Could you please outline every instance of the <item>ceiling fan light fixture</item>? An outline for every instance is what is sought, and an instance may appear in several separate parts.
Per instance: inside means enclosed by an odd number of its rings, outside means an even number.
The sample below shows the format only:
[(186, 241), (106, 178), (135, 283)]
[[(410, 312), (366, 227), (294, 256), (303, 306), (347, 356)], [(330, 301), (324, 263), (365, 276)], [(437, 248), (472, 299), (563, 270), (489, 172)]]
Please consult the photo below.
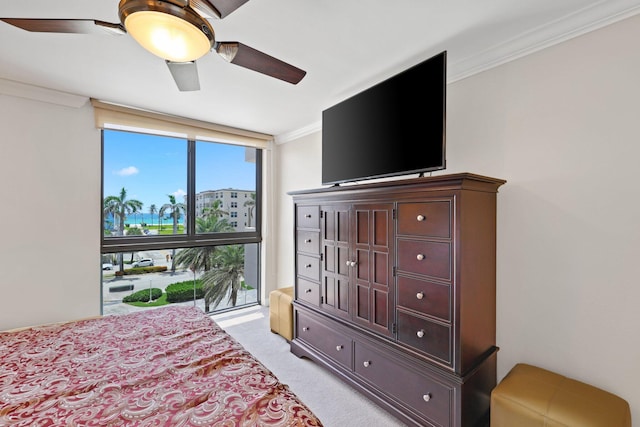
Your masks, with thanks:
[(128, 33), (143, 47), (150, 52), (159, 57), (173, 62), (186, 62), (195, 61), (209, 52), (214, 42), (214, 36), (213, 29), (207, 21), (187, 7), (183, 8), (167, 2), (127, 0), (122, 0), (120, 7), (121, 20)]

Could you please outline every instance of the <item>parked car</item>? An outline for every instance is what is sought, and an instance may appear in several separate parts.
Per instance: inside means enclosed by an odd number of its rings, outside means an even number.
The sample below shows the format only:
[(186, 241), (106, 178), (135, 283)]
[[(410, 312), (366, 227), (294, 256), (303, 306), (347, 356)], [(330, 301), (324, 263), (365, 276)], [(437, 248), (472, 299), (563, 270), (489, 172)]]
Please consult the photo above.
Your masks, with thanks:
[(103, 263), (102, 265), (102, 269), (105, 270), (112, 270), (113, 268), (113, 264), (109, 263)]
[(155, 264), (154, 263), (153, 259), (149, 258), (145, 258), (141, 259), (132, 263), (132, 267), (141, 267), (152, 266)]

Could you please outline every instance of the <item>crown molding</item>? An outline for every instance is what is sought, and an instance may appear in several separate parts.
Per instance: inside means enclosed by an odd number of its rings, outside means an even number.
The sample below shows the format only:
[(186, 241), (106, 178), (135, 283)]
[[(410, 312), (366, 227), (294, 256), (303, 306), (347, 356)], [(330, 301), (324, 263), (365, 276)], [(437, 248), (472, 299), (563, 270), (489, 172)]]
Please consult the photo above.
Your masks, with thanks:
[(322, 127), (322, 121), (318, 121), (302, 128), (286, 133), (279, 135), (275, 137), (275, 143), (280, 144), (284, 143), (301, 138), (308, 135), (321, 131)]
[[(610, 25), (640, 13), (640, 6), (637, 0), (602, 0), (582, 9), (558, 19), (526, 31), (515, 37), (458, 60), (448, 65), (448, 75), (447, 82), (452, 83), (504, 64), (574, 38)], [(276, 144), (284, 143), (321, 130), (321, 120), (311, 125), (280, 135), (276, 136)]]
[(449, 74), (448, 83), (463, 79), (536, 52), (615, 23), (640, 13), (640, 6), (637, 0), (623, 0), (617, 1), (603, 0), (558, 19), (528, 30), (511, 39), (507, 40), (455, 62), (448, 67)]
[(88, 102), (89, 97), (81, 96), (32, 85), (27, 84), (0, 78), (0, 94), (8, 95), (38, 101), (74, 108), (80, 108)]

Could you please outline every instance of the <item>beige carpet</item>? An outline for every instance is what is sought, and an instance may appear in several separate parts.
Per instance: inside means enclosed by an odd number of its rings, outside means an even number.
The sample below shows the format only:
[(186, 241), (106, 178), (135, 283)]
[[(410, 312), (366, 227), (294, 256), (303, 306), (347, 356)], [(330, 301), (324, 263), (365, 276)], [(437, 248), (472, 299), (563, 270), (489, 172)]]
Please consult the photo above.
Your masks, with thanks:
[(320, 419), (325, 427), (400, 427), (404, 425), (361, 394), (308, 359), (295, 357), (290, 351), (288, 342), (279, 335), (270, 332), (269, 326), (268, 307), (252, 307), (246, 309), (214, 315), (213, 319), (277, 376), (281, 382), (286, 383)]

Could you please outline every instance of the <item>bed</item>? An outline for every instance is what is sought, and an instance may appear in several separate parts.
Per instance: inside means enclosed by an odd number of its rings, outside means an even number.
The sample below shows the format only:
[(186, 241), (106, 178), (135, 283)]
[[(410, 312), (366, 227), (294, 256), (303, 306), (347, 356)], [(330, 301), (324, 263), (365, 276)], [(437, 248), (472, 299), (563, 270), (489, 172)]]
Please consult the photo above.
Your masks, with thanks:
[(138, 312), (28, 328), (0, 333), (0, 426), (322, 426), (321, 422), (291, 390), (198, 307), (171, 305)]

